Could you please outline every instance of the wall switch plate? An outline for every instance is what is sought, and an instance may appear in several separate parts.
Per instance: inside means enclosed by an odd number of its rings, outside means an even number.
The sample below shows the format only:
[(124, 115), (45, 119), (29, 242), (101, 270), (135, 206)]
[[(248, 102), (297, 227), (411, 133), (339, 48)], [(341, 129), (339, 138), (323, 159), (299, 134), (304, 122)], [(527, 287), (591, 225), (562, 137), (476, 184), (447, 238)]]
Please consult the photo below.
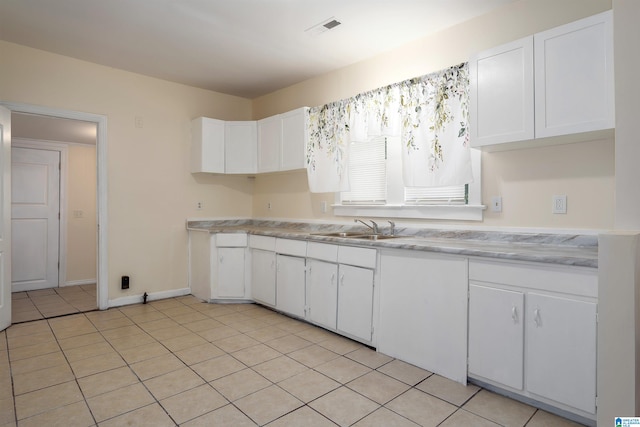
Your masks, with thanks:
[(327, 202), (325, 201), (321, 201), (321, 211), (322, 213), (326, 213), (327, 211)]
[(491, 210), (494, 212), (502, 212), (502, 200), (501, 196), (496, 196), (491, 198)]
[(554, 195), (553, 198), (552, 213), (555, 214), (566, 214), (567, 212), (567, 196), (565, 195)]

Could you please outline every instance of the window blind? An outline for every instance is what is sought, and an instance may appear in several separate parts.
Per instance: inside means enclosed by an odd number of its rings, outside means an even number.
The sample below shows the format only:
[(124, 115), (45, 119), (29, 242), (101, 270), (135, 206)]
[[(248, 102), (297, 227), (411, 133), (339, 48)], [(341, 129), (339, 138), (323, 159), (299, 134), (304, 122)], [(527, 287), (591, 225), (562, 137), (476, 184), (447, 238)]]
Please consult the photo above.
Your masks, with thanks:
[(434, 187), (405, 187), (404, 195), (405, 203), (410, 204), (467, 204), (468, 185), (456, 185), (458, 186)]
[(350, 146), (349, 161), (349, 175), (351, 191), (341, 193), (342, 195), (342, 203), (347, 204), (384, 204), (387, 198), (386, 185), (386, 137), (376, 137), (368, 141), (359, 141), (351, 142)]

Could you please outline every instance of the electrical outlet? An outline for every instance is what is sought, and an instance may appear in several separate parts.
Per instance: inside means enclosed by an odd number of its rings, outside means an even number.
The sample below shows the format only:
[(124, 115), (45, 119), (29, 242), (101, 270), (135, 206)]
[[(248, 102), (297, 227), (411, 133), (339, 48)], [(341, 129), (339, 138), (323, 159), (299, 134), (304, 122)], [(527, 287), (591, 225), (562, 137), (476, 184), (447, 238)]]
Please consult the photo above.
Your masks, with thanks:
[(496, 196), (491, 198), (491, 210), (494, 212), (502, 212), (502, 200), (501, 196)]
[(203, 208), (203, 202), (199, 201), (196, 204), (196, 210), (202, 210)]
[(566, 214), (567, 212), (567, 196), (565, 195), (554, 195), (553, 198), (552, 213), (555, 214)]
[(272, 204), (271, 202), (267, 202), (267, 209), (270, 210), (272, 209)]
[(322, 213), (326, 213), (327, 211), (327, 202), (325, 201), (321, 201), (321, 211)]

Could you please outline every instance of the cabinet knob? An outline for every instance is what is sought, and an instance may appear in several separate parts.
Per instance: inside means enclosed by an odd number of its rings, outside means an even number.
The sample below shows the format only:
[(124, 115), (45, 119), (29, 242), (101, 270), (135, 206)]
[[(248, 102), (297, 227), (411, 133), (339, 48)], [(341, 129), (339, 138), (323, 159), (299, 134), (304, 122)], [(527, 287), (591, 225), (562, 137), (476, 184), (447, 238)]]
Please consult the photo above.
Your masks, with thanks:
[(517, 308), (515, 305), (512, 307), (511, 316), (514, 323), (518, 323), (518, 317)]
[(540, 314), (540, 310), (539, 308), (535, 308), (534, 311), (534, 319), (533, 319), (536, 326), (536, 327), (540, 327), (542, 324)]

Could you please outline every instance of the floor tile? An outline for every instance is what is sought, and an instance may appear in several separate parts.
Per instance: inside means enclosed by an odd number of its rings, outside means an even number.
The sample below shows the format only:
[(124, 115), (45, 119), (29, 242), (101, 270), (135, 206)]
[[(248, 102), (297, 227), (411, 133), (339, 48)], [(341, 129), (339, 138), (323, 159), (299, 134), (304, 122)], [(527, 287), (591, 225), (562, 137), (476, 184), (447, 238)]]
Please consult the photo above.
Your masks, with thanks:
[(406, 391), (411, 387), (403, 383), (377, 371), (372, 371), (348, 383), (347, 386), (351, 389), (380, 404), (384, 404), (388, 402)]
[(140, 408), (115, 417), (101, 423), (100, 422), (100, 427), (119, 427), (123, 426), (138, 427), (172, 427), (176, 425), (159, 404), (155, 403)]
[(9, 347), (9, 358), (11, 361), (24, 359), (29, 358), (60, 351), (60, 348), (57, 342), (46, 342), (48, 343), (25, 346), (15, 349)]
[(364, 347), (360, 344), (347, 338), (342, 337), (335, 335), (330, 338), (322, 341), (317, 344), (335, 353), (342, 355), (353, 352)]
[(307, 366), (312, 368), (319, 365), (339, 357), (339, 355), (316, 344), (288, 353), (289, 357)]
[(286, 356), (282, 356), (252, 367), (252, 369), (272, 382), (276, 383), (303, 372), (307, 370), (308, 368), (296, 361)]
[[(354, 426), (361, 427), (378, 427), (382, 426), (389, 427), (417, 427), (419, 425), (383, 407), (380, 408), (354, 424)], [(461, 424), (457, 427), (477, 427), (473, 424)]]
[(507, 426), (524, 426), (534, 413), (536, 409), (532, 407), (485, 390), (479, 392), (462, 407), (466, 410), (482, 417), (493, 421), (499, 424)]
[(309, 427), (334, 427), (337, 425), (317, 412), (307, 406), (305, 406), (283, 416), (268, 424), (269, 427), (296, 427), (300, 426)]
[(201, 427), (222, 426), (245, 427), (255, 427), (255, 423), (233, 405), (227, 405), (180, 425), (183, 427)]
[(187, 367), (186, 367), (181, 369), (164, 374), (145, 381), (144, 384), (147, 388), (158, 401), (204, 384), (204, 380)]
[(97, 421), (101, 422), (106, 420), (150, 404), (155, 401), (151, 395), (141, 383), (131, 385), (87, 399), (87, 402), (92, 413)]
[(14, 375), (29, 372), (60, 365), (67, 365), (67, 361), (64, 355), (60, 350), (56, 352), (50, 353), (43, 355), (30, 358), (13, 361), (11, 364), (11, 373)]
[(274, 326), (267, 326), (267, 327), (247, 332), (246, 335), (250, 336), (258, 341), (263, 342), (271, 341), (284, 336), (288, 335), (289, 333), (285, 331)]
[(339, 425), (350, 425), (365, 417), (380, 407), (378, 404), (345, 387), (341, 387), (318, 399), (310, 403), (309, 406)]
[(113, 353), (113, 348), (109, 343), (105, 342), (101, 342), (95, 344), (79, 347), (73, 349), (65, 350), (64, 354), (69, 361), (75, 361), (84, 359), (100, 355), (109, 353)]
[(581, 425), (571, 421), (549, 413), (545, 411), (541, 410), (537, 410), (533, 417), (531, 419), (526, 425), (528, 427), (577, 427)]
[(176, 352), (185, 349), (202, 345), (207, 343), (207, 341), (198, 335), (194, 333), (184, 335), (180, 336), (161, 341), (162, 345), (172, 352)]
[(71, 369), (66, 363), (59, 365), (39, 370), (13, 375), (14, 394), (17, 396), (26, 393), (74, 380), (75, 378)]
[(377, 370), (412, 386), (417, 384), (433, 374), (432, 373), (402, 361), (396, 359), (376, 369)]
[(84, 346), (103, 342), (107, 342), (101, 334), (97, 332), (87, 334), (64, 339), (59, 339), (58, 342), (61, 348), (65, 351), (71, 349)]
[(209, 385), (205, 384), (196, 388), (168, 398), (159, 402), (174, 420), (179, 424), (181, 424), (210, 412), (227, 404), (227, 400)]
[(198, 332), (199, 335), (209, 342), (213, 342), (236, 335), (241, 333), (235, 329), (225, 325), (211, 329)]
[(267, 345), (273, 348), (281, 353), (286, 354), (300, 349), (309, 346), (313, 343), (300, 337), (293, 335), (287, 335), (282, 337), (266, 342), (266, 346)]
[(282, 354), (271, 348), (263, 344), (259, 344), (234, 352), (232, 356), (248, 366), (253, 366), (276, 358), (282, 355)]
[(185, 367), (184, 363), (173, 354), (168, 354), (160, 356), (130, 365), (131, 368), (142, 381), (179, 369)]
[(458, 409), (457, 407), (416, 389), (411, 389), (385, 405), (390, 410), (423, 426), (436, 426), (447, 418)]
[(100, 355), (74, 361), (70, 361), (71, 367), (76, 377), (79, 378), (106, 371), (123, 366), (126, 364), (120, 355), (114, 351), (109, 352), (111, 353), (100, 354)]
[(491, 421), (469, 412), (462, 409), (460, 409), (454, 413), (441, 424), (439, 425), (442, 427), (456, 427), (463, 426), (486, 427), (499, 427), (499, 425)]
[(232, 402), (260, 390), (272, 385), (272, 383), (251, 369), (244, 369), (214, 381), (210, 383), (213, 387), (223, 395), (227, 399)]
[(342, 384), (345, 384), (371, 371), (371, 369), (365, 366), (344, 357), (339, 357), (316, 367), (314, 369), (326, 375)]
[(78, 383), (85, 397), (90, 398), (128, 386), (139, 383), (137, 376), (133, 373), (129, 367), (125, 366), (120, 368), (119, 368), (78, 379)]
[(49, 330), (48, 332), (33, 334), (16, 336), (12, 336), (8, 337), (8, 346), (13, 349), (17, 349), (21, 347), (40, 344), (50, 343), (56, 341), (56, 337)]
[(416, 388), (444, 400), (457, 406), (461, 406), (475, 394), (479, 391), (479, 387), (470, 384), (466, 386), (443, 377), (434, 374), (417, 385)]
[(77, 384), (74, 380), (66, 383), (31, 392), (15, 397), (15, 404), (18, 421), (20, 420), (52, 410), (56, 408), (83, 401), (83, 397)]
[(159, 356), (169, 354), (170, 352), (165, 346), (157, 342), (151, 342), (139, 346), (123, 349), (118, 349), (120, 354), (128, 364), (132, 364), (153, 358)]
[(279, 386), (303, 402), (307, 403), (320, 397), (340, 387), (339, 383), (324, 375), (313, 370), (307, 370), (303, 372), (278, 383)]
[(243, 334), (240, 334), (232, 336), (226, 338), (214, 341), (213, 342), (215, 345), (224, 351), (231, 353), (259, 344), (259, 342), (248, 336)]
[(224, 352), (214, 345), (210, 343), (205, 344), (181, 350), (175, 353), (186, 365), (190, 366), (216, 357), (220, 356), (224, 354)]
[(345, 357), (349, 358), (373, 369), (376, 369), (394, 360), (393, 358), (368, 348), (364, 347), (359, 349), (352, 352), (345, 354)]
[(223, 355), (191, 366), (191, 368), (207, 382), (213, 381), (217, 379), (231, 374), (237, 372), (246, 368), (246, 366), (231, 356), (229, 355)]
[(70, 426), (79, 427), (88, 427), (96, 425), (85, 401), (78, 402), (56, 408), (46, 412), (21, 420), (19, 424), (22, 427), (40, 427), (44, 426), (51, 427), (66, 427)]
[(204, 320), (200, 320), (183, 324), (183, 326), (193, 332), (204, 331), (218, 327), (223, 325), (217, 321), (204, 316)]
[(300, 407), (303, 403), (279, 387), (273, 385), (234, 402), (234, 405), (259, 425), (264, 425)]
[(13, 325), (8, 329), (6, 331), (6, 336), (9, 338), (20, 336), (36, 334), (47, 333), (51, 332), (49, 325), (46, 321), (39, 321), (22, 324)]

